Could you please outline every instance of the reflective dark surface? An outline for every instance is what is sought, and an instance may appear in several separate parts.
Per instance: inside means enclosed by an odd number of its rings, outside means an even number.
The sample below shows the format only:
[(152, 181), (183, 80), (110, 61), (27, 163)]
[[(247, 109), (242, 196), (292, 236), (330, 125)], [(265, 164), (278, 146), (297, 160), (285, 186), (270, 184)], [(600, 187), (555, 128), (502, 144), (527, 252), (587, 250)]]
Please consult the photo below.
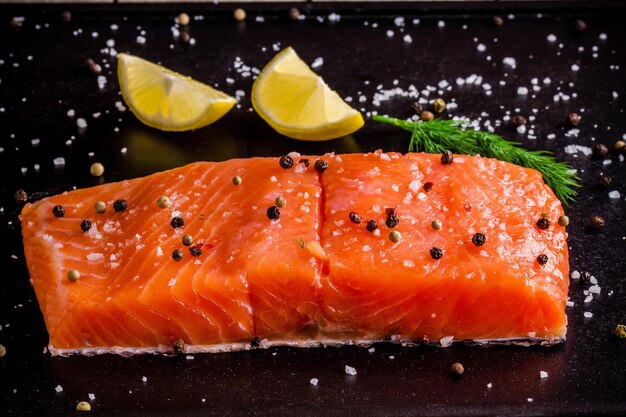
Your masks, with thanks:
[[(103, 12), (76, 12), (70, 23), (60, 23), (56, 13), (27, 13), (20, 29), (6, 24), (14, 14), (0, 8), (0, 163), (2, 167), (0, 229), (0, 341), (9, 352), (0, 361), (0, 415), (73, 415), (76, 403), (94, 394), (92, 415), (156, 416), (227, 415), (566, 415), (626, 413), (626, 342), (611, 335), (616, 324), (626, 322), (626, 165), (614, 151), (602, 159), (564, 152), (567, 145), (612, 144), (626, 134), (624, 103), (626, 96), (626, 28), (623, 11), (587, 9), (585, 15), (567, 10), (522, 11), (497, 28), (488, 12), (429, 14), (406, 11), (404, 28), (393, 23), (398, 14), (342, 14), (339, 22), (329, 22), (327, 11), (298, 22), (289, 21), (284, 10), (263, 12), (264, 22), (258, 22), (251, 10), (245, 23), (234, 22), (229, 13), (204, 12), (204, 20), (192, 20), (189, 28), (196, 45), (181, 44), (171, 33), (175, 13)], [(279, 155), (292, 150), (307, 152), (407, 151), (407, 133), (367, 121), (365, 127), (350, 137), (319, 143), (298, 142), (279, 136), (248, 108), (252, 80), (233, 68), (237, 57), (258, 70), (274, 55), (273, 44), (292, 45), (308, 64), (322, 56), (324, 64), (315, 70), (344, 97), (351, 96), (355, 107), (402, 117), (410, 117), (413, 98), (397, 95), (375, 107), (372, 100), (379, 84), (382, 90), (415, 86), (419, 92), (434, 85), (429, 100), (439, 96), (459, 106), (443, 114), (492, 122), (519, 113), (533, 117), (525, 134), (519, 134), (505, 121), (494, 130), (533, 149), (548, 149), (578, 170), (583, 185), (578, 200), (568, 208), (572, 270), (588, 271), (598, 279), (602, 293), (585, 305), (584, 284), (571, 282), (568, 341), (553, 348), (493, 347), (409, 348), (393, 345), (375, 345), (375, 352), (353, 347), (318, 349), (273, 348), (265, 351), (196, 355), (191, 359), (159, 356), (54, 358), (42, 353), (48, 339), (23, 258), (15, 190), (23, 187), (33, 199), (61, 191), (141, 176), (199, 160), (223, 160), (235, 157)], [(143, 126), (129, 111), (120, 112), (114, 57), (106, 54), (107, 40), (114, 40), (116, 50), (137, 54), (234, 94), (238, 89), (245, 92), (240, 104), (214, 125), (190, 133), (165, 133)], [(83, 64), (90, 57), (103, 65), (104, 88)], [(590, 233), (587, 221), (592, 214), (602, 215), (608, 224), (601, 233)], [(583, 115), (576, 137), (563, 122), (571, 110)], [(102, 179), (89, 176), (89, 166), (97, 160), (107, 167)], [(450, 378), (448, 368), (457, 360), (466, 367), (461, 379)], [(483, 76), (482, 85), (456, 85), (457, 77)], [(608, 190), (596, 185), (602, 173), (614, 179)], [(583, 17), (588, 30), (575, 31), (574, 20)], [(502, 64), (505, 57), (516, 58), (515, 70)], [(357, 376), (345, 375), (344, 365), (356, 367)], [(54, 167), (53, 158), (65, 157), (65, 167)], [(77, 129), (78, 117), (86, 119), (87, 129)], [(522, 85), (531, 91), (525, 96), (517, 94)], [(609, 198), (609, 191), (619, 191), (620, 198)], [(570, 99), (553, 100), (560, 91)], [(437, 87), (445, 79), (452, 89)], [(548, 372), (548, 379), (540, 379), (540, 370)], [(593, 313), (593, 318), (583, 318), (585, 310)], [(144, 45), (137, 42), (138, 35), (146, 38)], [(532, 91), (535, 77), (540, 91)], [(412, 43), (402, 40), (409, 33)]]

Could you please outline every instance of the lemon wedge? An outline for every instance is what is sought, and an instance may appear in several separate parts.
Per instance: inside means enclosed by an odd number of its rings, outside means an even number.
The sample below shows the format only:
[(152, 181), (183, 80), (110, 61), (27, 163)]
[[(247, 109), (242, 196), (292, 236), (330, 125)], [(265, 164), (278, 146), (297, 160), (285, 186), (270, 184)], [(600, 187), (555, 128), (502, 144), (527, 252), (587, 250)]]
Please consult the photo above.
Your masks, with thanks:
[(158, 65), (132, 55), (122, 53), (118, 54), (118, 78), (122, 94), (125, 102), (138, 119), (148, 126), (167, 131), (184, 131), (203, 127), (216, 121), (229, 111), (237, 103), (236, 99), (216, 89)]
[(253, 84), (251, 98), (254, 109), (268, 124), (281, 134), (296, 139), (312, 141), (323, 141), (347, 135), (362, 127), (364, 122), (360, 113), (351, 107), (316, 74), (301, 59), (292, 48), (288, 47), (279, 53), (267, 64)]

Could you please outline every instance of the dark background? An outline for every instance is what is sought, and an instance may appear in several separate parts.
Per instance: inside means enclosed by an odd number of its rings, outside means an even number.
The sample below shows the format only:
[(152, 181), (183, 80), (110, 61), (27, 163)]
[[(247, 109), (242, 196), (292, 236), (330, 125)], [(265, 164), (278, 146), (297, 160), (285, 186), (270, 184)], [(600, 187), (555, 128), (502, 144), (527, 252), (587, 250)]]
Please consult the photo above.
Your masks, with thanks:
[[(407, 4), (385, 5), (386, 11), (371, 5), (336, 5), (341, 21), (328, 22), (329, 5), (303, 5), (307, 19), (297, 22), (287, 19), (288, 5), (247, 6), (248, 21), (240, 23), (232, 18), (233, 5), (74, 7), (70, 23), (59, 21), (60, 6), (0, 6), (0, 161), (3, 178), (0, 182), (0, 341), (8, 350), (0, 362), (0, 415), (73, 415), (76, 403), (95, 393), (92, 415), (164, 416), (305, 414), (310, 415), (570, 415), (626, 413), (626, 342), (611, 335), (616, 324), (626, 322), (626, 209), (625, 162), (612, 150), (606, 158), (566, 153), (564, 146), (606, 144), (609, 148), (626, 133), (624, 102), (626, 95), (626, 29), (624, 8), (577, 2), (566, 7), (532, 5), (516, 9), (447, 6), (439, 9)], [(32, 200), (66, 190), (136, 177), (199, 160), (217, 161), (237, 157), (280, 155), (292, 150), (309, 153), (407, 150), (408, 133), (367, 120), (371, 111), (409, 118), (414, 98), (396, 96), (377, 107), (371, 101), (378, 85), (391, 90), (394, 79), (404, 91), (412, 84), (420, 91), (447, 79), (452, 89), (432, 92), (429, 99), (440, 96), (459, 105), (441, 117), (465, 116), (484, 125), (518, 113), (535, 117), (528, 125), (536, 139), (518, 133), (505, 121), (495, 131), (532, 149), (547, 149), (579, 171), (582, 187), (577, 201), (567, 207), (571, 270), (591, 272), (603, 290), (590, 304), (583, 304), (586, 286), (573, 279), (569, 295), (576, 306), (567, 308), (569, 327), (567, 343), (550, 348), (492, 347), (411, 348), (377, 343), (374, 353), (355, 347), (308, 349), (277, 348), (261, 351), (195, 355), (193, 359), (159, 356), (52, 357), (43, 353), (48, 339), (23, 257), (15, 191), (23, 187)], [(325, 61), (316, 71), (344, 97), (352, 96), (352, 106), (365, 109), (366, 126), (349, 137), (321, 143), (300, 142), (279, 136), (250, 109), (251, 77), (244, 77), (233, 68), (236, 57), (259, 70), (275, 53), (271, 46), (279, 41), (281, 49), (291, 44), (309, 65), (319, 56)], [(111, 38), (117, 51), (133, 53), (235, 94), (236, 89), (246, 92), (240, 104), (215, 124), (193, 132), (165, 133), (142, 125), (129, 111), (120, 112), (115, 60), (103, 50)], [(173, 18), (181, 11), (190, 11), (192, 45), (180, 43), (172, 34)], [(457, 86), (454, 80), (477, 73), (491, 86), (491, 96), (480, 86)], [(568, 137), (565, 116), (573, 110), (583, 115), (578, 137)], [(103, 89), (83, 63), (89, 57), (102, 65), (107, 82)], [(591, 214), (603, 215), (607, 225), (601, 233), (592, 233), (587, 226)], [(448, 368), (458, 360), (467, 370), (461, 379), (450, 378)], [(97, 160), (106, 166), (104, 178), (89, 176), (89, 166)], [(613, 182), (607, 190), (596, 186), (601, 174), (611, 175)], [(588, 29), (579, 33), (573, 24), (578, 17), (585, 20)], [(26, 17), (21, 27), (12, 27), (8, 21), (17, 15)], [(502, 65), (503, 57), (515, 57), (515, 70)], [(399, 15), (406, 17), (403, 34), (393, 20)], [(54, 168), (52, 159), (64, 156), (66, 167)], [(357, 376), (344, 374), (345, 364), (357, 368)], [(492, 24), (493, 14), (504, 17), (503, 27)], [(567, 101), (553, 101), (559, 91), (572, 97)], [(76, 118), (86, 118), (87, 129), (77, 129)], [(529, 96), (517, 95), (519, 85), (530, 88)], [(541, 90), (533, 93), (531, 79), (538, 78)], [(615, 189), (622, 194), (617, 200), (607, 197)], [(135, 42), (140, 34), (146, 38), (145, 45)], [(557, 42), (547, 42), (549, 33), (557, 36)], [(539, 379), (540, 370), (548, 372), (548, 379)], [(403, 42), (404, 34), (411, 34), (412, 43)], [(319, 386), (310, 385), (310, 378), (319, 378)], [(476, 51), (479, 43), (486, 45), (486, 52)], [(583, 317), (585, 310), (594, 313), (590, 320)]]

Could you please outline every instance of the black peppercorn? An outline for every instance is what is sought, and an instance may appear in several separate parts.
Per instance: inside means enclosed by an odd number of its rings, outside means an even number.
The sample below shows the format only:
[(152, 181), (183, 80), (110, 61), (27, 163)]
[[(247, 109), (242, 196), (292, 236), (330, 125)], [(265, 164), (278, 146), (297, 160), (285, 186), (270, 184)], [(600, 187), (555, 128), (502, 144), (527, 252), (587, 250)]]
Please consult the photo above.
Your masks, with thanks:
[(369, 220), (366, 225), (366, 230), (371, 232), (375, 231), (378, 227), (378, 226), (375, 220)]
[(181, 31), (179, 35), (179, 41), (182, 43), (189, 43), (189, 42), (191, 38), (190, 34), (186, 31)]
[(253, 339), (252, 337), (250, 344), (252, 348), (258, 348), (260, 345), (260, 339), (258, 337), (254, 337)]
[(548, 256), (544, 254), (542, 254), (537, 257), (537, 261), (539, 264), (540, 265), (545, 265), (548, 261)]
[(541, 230), (545, 230), (549, 228), (550, 226), (550, 222), (547, 218), (543, 217), (542, 217), (536, 222), (536, 226)]
[(192, 246), (194, 247), (190, 247), (189, 250), (190, 254), (195, 257), (198, 257), (202, 255), (202, 251), (200, 247), (196, 246)]
[(80, 227), (83, 232), (86, 232), (91, 228), (92, 224), (90, 220), (86, 219), (81, 222)]
[(102, 71), (102, 67), (92, 59), (86, 59), (85, 64), (91, 73), (95, 75), (99, 75)]
[(315, 169), (320, 173), (323, 173), (328, 167), (328, 162), (321, 159), (320, 159), (316, 161), (314, 165)]
[(293, 159), (288, 155), (284, 155), (280, 157), (279, 161), (279, 165), (284, 169), (290, 169), (292, 166), (293, 168), (294, 163)]
[(484, 245), (486, 241), (486, 236), (482, 233), (477, 233), (472, 236), (472, 242), (475, 246), (479, 247)]
[(430, 249), (430, 255), (433, 259), (437, 260), (442, 258), (443, 254), (443, 252), (440, 248), (434, 247)]
[(441, 163), (445, 165), (446, 164), (452, 164), (453, 160), (453, 155), (451, 151), (449, 150), (447, 150), (442, 154), (441, 159)]
[(268, 208), (266, 212), (267, 216), (270, 220), (275, 220), (279, 219), (280, 215), (280, 211), (277, 206), (272, 206)]
[(126, 210), (127, 208), (127, 204), (126, 200), (122, 199), (119, 199), (115, 201), (113, 205), (115, 211), (117, 212), (121, 212)]
[(70, 22), (72, 18), (71, 12), (67, 10), (64, 10), (60, 15), (60, 20), (65, 23)]
[(59, 218), (64, 217), (65, 213), (65, 210), (63, 206), (59, 205), (55, 205), (52, 210), (52, 214), (56, 217)]
[(503, 25), (504, 21), (502, 17), (498, 16), (493, 16), (492, 20), (494, 24), (494, 25), (498, 26), (498, 27)]
[(574, 112), (570, 112), (567, 117), (567, 121), (570, 125), (574, 126), (578, 126), (581, 120), (581, 116)]
[(612, 181), (612, 179), (611, 177), (607, 175), (604, 175), (600, 177), (599, 181), (599, 185), (605, 188), (607, 188), (611, 185)]
[(593, 154), (598, 157), (603, 157), (607, 156), (608, 152), (608, 148), (603, 144), (596, 144), (593, 149)]
[(178, 249), (177, 249), (173, 251), (172, 255), (172, 259), (177, 262), (183, 259), (184, 256), (182, 250)]
[(174, 353), (180, 354), (185, 352), (186, 346), (183, 340), (182, 339), (178, 339), (176, 340), (175, 340), (172, 346)]
[(175, 229), (180, 228), (184, 226), (184, 220), (180, 217), (176, 216), (172, 218), (170, 222), (171, 227)]
[(354, 212), (350, 212), (349, 214), (349, 218), (352, 223), (359, 224), (362, 222), (362, 218), (358, 213)]
[(420, 115), (423, 111), (423, 106), (418, 102), (414, 102), (411, 106), (413, 110), (414, 110), (416, 114)]
[(594, 228), (599, 230), (604, 228), (605, 226), (605, 222), (603, 218), (599, 215), (595, 215), (591, 217), (590, 222), (591, 226)]
[(516, 126), (526, 125), (527, 123), (527, 119), (523, 115), (517, 114), (519, 115), (515, 115), (511, 120), (511, 122), (514, 126), (518, 127)]
[(426, 192), (432, 191), (431, 190), (434, 184), (432, 183), (434, 182), (426, 182), (423, 187)]
[(304, 159), (300, 159), (298, 162), (299, 164), (303, 164), (304, 166), (308, 168), (310, 165), (310, 160), (305, 158)]
[(17, 202), (26, 202), (28, 198), (28, 194), (22, 189), (18, 189), (14, 194), (14, 198), (16, 201)]
[(385, 222), (385, 223), (388, 228), (392, 228), (396, 227), (399, 223), (399, 219), (396, 214), (392, 214), (388, 216)]

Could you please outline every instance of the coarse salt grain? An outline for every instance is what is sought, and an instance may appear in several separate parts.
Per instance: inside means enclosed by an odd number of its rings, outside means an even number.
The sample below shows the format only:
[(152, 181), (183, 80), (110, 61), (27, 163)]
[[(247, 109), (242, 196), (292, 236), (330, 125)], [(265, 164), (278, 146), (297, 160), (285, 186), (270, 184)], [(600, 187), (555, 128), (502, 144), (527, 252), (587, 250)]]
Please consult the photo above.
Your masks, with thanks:
[(451, 345), (454, 338), (454, 336), (446, 336), (440, 339), (440, 343), (442, 347), (446, 347)]
[(412, 37), (408, 34), (407, 34), (403, 37), (403, 41), (406, 43), (412, 43), (413, 41)]
[(477, 46), (477, 50), (480, 52), (484, 52), (486, 50), (486, 46), (484, 44), (480, 43)]
[(317, 386), (319, 381), (317, 378), (311, 378), (310, 381), (309, 381), (311, 385)]
[(602, 288), (596, 285), (592, 285), (594, 286), (589, 287), (589, 293), (592, 294), (600, 294)]
[(547, 40), (550, 42), (554, 42), (558, 39), (557, 38), (554, 34), (550, 34), (547, 36)]
[(608, 193), (609, 198), (613, 199), (617, 199), (620, 198), (621, 195), (619, 191), (618, 191), (615, 190)]
[(540, 378), (545, 379), (543, 378), (548, 378), (548, 373), (544, 371), (540, 371)]
[(88, 397), (91, 401), (95, 400), (96, 396), (94, 395), (96, 394), (90, 393), (89, 392)]
[(61, 167), (65, 166), (65, 159), (62, 157), (58, 157), (54, 159), (53, 158), (53, 163), (55, 167)]
[(492, 388), (493, 384), (492, 383), (488, 383), (487, 386), (487, 388)]
[(394, 36), (394, 32), (391, 30), (387, 30), (386, 34), (388, 38), (389, 37), (390, 38)]
[(63, 387), (61, 385), (57, 385), (55, 388), (55, 390), (58, 394), (59, 393), (63, 391)]
[(571, 66), (571, 70), (575, 72), (579, 71), (580, 67), (578, 66), (580, 65), (574, 64)]
[(574, 302), (570, 301), (566, 301), (566, 306), (571, 307), (575, 306), (574, 305)]
[(78, 118), (76, 121), (77, 126), (82, 129), (87, 127), (87, 123), (85, 119), (83, 118)]
[(517, 92), (518, 95), (527, 95), (528, 93), (528, 88), (526, 87), (518, 87)]
[(346, 374), (351, 375), (357, 375), (357, 372), (355, 368), (348, 365), (347, 366), (346, 364), (344, 369)]
[(517, 68), (516, 67), (516, 62), (515, 58), (511, 57), (505, 57), (502, 62), (503, 62), (504, 65), (508, 66), (513, 69)]
[(311, 68), (317, 68), (323, 65), (324, 61), (322, 57), (317, 57), (313, 62), (311, 65)]
[(590, 312), (584, 312), (584, 314), (583, 314), (585, 318), (592, 318), (593, 316), (594, 315)]
[(145, 376), (142, 377), (142, 382), (147, 382), (147, 377)]

